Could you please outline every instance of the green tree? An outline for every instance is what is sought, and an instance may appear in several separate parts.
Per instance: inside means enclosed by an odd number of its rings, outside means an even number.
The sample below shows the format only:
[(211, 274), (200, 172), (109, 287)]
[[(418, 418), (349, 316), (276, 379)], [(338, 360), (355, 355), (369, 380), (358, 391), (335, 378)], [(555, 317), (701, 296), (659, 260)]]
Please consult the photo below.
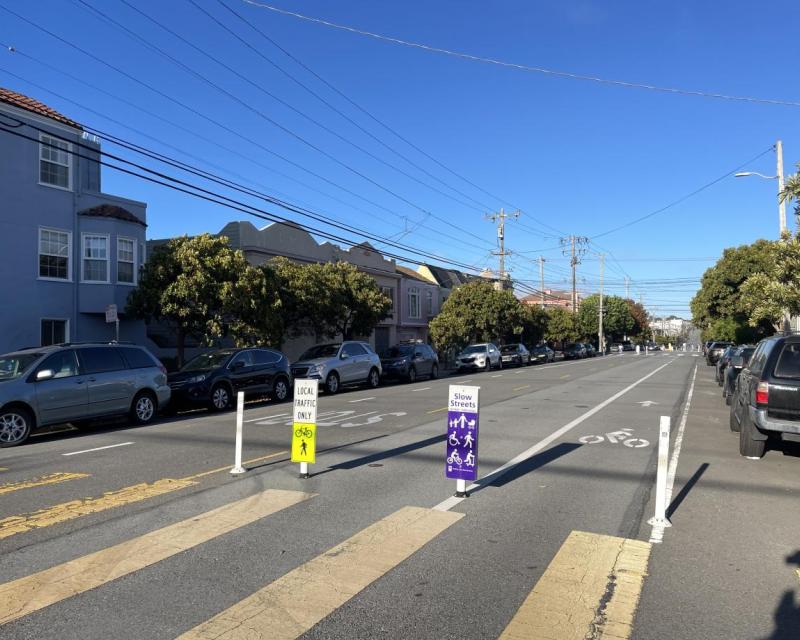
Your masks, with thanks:
[(236, 281), (228, 284), (227, 289), (224, 293), (223, 307), (229, 333), (237, 346), (271, 346), (278, 347), (282, 344), (285, 328), (280, 280), (273, 268), (268, 265), (247, 266)]
[[(632, 331), (636, 324), (626, 300), (619, 296), (605, 296), (603, 301), (604, 315), (603, 329), (605, 335), (617, 338)], [(593, 340), (597, 338), (599, 327), (599, 294), (593, 294), (584, 299), (581, 303), (577, 316), (577, 327), (579, 334), (587, 339)]]
[(755, 341), (774, 332), (771, 320), (761, 319), (754, 324), (750, 323), (752, 309), (750, 303), (744, 300), (742, 285), (752, 276), (759, 273), (769, 273), (773, 265), (773, 241), (759, 240), (752, 244), (726, 249), (718, 262), (703, 274), (700, 289), (691, 301), (691, 307), (694, 325), (702, 330), (704, 339), (724, 339), (713, 331), (725, 331), (728, 336), (735, 335), (737, 341)]
[(800, 234), (793, 236), (788, 232), (784, 232), (780, 241), (770, 243), (769, 259), (763, 271), (751, 275), (742, 286), (743, 305), (749, 313), (749, 321), (752, 326), (758, 326), (765, 323), (771, 325), (781, 322), (784, 312), (794, 315), (800, 314)]
[(204, 234), (191, 238), (185, 236), (173, 239), (153, 251), (140, 273), (139, 284), (129, 295), (126, 312), (136, 317), (162, 322), (173, 330), (177, 338), (177, 362), (180, 367), (184, 361), (185, 338), (190, 335), (210, 344), (225, 335), (226, 319), (225, 301), (231, 294), (240, 276), (248, 266), (243, 254), (230, 248), (228, 238)]
[(630, 299), (625, 299), (630, 314), (633, 319), (634, 324), (628, 335), (643, 339), (647, 339), (650, 334), (650, 329), (648, 315), (643, 305)]
[(528, 347), (532, 347), (541, 342), (544, 337), (547, 326), (548, 318), (547, 312), (537, 305), (533, 305), (523, 304), (522, 331), (520, 338)]
[(430, 324), (429, 331), (434, 344), (440, 349), (457, 348), (462, 347), (472, 342), (482, 342), (513, 338), (522, 335), (525, 319), (523, 306), (509, 290), (497, 291), (490, 283), (480, 280), (476, 280), (456, 288), (442, 306), (441, 311)]
[(340, 336), (347, 340), (360, 335), (369, 335), (378, 323), (391, 312), (392, 302), (379, 288), (373, 277), (358, 270), (356, 266), (343, 262), (298, 264), (285, 259), (277, 259), (272, 262), (281, 285), (281, 297), (285, 323), (292, 335), (322, 335), (332, 338)]
[(800, 220), (800, 162), (797, 165), (798, 172), (787, 177), (784, 186), (784, 188), (779, 195), (780, 201), (790, 204), (793, 200), (795, 204), (794, 208), (796, 217)]
[(560, 342), (573, 341), (577, 339), (578, 332), (574, 315), (571, 311), (563, 307), (554, 307), (547, 310), (547, 327), (545, 333), (545, 338), (549, 341)]

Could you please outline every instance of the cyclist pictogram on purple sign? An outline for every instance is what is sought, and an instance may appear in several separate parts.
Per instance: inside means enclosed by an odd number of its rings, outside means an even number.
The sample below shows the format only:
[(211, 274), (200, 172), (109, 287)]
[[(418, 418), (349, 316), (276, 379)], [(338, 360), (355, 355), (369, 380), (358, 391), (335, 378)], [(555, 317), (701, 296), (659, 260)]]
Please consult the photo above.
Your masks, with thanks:
[(447, 423), (448, 427), (446, 445), (446, 478), (473, 481), (477, 479), (477, 456), (478, 434), (478, 413), (449, 410)]

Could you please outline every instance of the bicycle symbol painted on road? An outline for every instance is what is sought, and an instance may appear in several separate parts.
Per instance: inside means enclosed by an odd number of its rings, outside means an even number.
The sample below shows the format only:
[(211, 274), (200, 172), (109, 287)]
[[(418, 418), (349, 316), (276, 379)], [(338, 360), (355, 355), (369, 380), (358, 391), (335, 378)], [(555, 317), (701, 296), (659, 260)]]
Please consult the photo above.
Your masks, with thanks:
[(604, 435), (587, 435), (579, 438), (579, 442), (586, 444), (598, 444), (607, 441), (611, 444), (617, 444), (621, 443), (625, 446), (632, 448), (641, 448), (646, 447), (650, 444), (649, 441), (641, 438), (633, 437), (633, 429), (626, 428), (620, 430), (608, 433)]

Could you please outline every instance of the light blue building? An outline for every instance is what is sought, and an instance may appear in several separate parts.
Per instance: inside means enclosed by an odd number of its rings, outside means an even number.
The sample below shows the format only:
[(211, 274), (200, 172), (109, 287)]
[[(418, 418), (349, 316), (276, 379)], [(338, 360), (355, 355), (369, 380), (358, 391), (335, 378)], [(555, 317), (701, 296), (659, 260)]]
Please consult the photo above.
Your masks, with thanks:
[(108, 305), (116, 304), (120, 313), (120, 339), (144, 344), (145, 323), (123, 316), (128, 293), (137, 285), (139, 267), (145, 260), (146, 204), (102, 193), (98, 141), (77, 123), (32, 98), (0, 87), (0, 297), (3, 308), (0, 318), (0, 353), (26, 347), (57, 343), (114, 339), (115, 326), (106, 322), (105, 312)]

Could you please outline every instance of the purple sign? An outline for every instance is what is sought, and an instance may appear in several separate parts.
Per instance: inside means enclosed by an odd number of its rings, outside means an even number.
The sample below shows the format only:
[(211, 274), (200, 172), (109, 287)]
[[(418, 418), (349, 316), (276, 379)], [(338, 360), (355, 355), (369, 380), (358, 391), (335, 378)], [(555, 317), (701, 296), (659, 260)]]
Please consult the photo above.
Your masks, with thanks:
[(448, 428), (446, 446), (446, 478), (475, 481), (477, 477), (478, 412), (448, 410)]

